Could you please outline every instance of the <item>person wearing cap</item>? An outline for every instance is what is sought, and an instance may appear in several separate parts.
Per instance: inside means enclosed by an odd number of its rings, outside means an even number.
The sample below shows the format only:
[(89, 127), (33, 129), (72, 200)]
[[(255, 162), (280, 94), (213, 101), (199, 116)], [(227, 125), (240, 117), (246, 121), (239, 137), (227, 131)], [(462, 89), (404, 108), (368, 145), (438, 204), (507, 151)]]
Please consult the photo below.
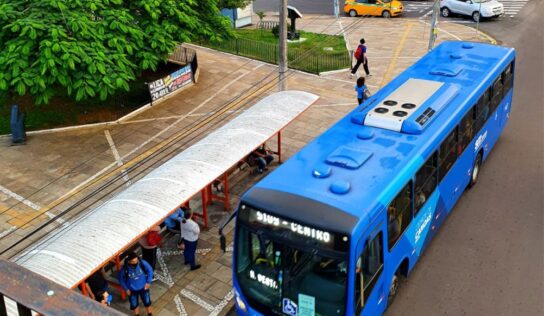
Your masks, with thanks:
[(185, 245), (184, 256), (184, 264), (189, 264), (192, 270), (200, 269), (201, 265), (196, 263), (196, 250), (197, 244), (199, 237), (200, 229), (198, 225), (195, 221), (191, 219), (193, 213), (189, 212), (185, 212), (184, 218), (181, 223), (181, 236), (183, 239)]
[(162, 246), (162, 239), (160, 235), (160, 226), (156, 225), (149, 230), (147, 234), (140, 238), (139, 243), (141, 247), (142, 255), (142, 259), (148, 262), (151, 266), (154, 272), (156, 268), (157, 256), (157, 248)]
[(118, 275), (119, 283), (128, 296), (129, 296), (130, 308), (135, 316), (140, 314), (139, 299), (140, 297), (148, 314), (148, 316), (152, 315), (151, 299), (149, 290), (153, 277), (153, 271), (149, 263), (144, 260), (141, 260), (136, 253), (132, 252), (128, 254), (128, 255), (122, 268)]

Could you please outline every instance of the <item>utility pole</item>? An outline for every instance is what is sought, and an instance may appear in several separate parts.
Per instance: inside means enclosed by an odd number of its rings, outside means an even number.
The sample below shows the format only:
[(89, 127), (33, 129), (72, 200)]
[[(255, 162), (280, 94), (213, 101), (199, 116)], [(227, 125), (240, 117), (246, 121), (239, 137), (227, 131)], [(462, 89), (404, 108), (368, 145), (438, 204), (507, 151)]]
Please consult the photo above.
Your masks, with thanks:
[(287, 63), (287, 0), (280, 0), (279, 19), (280, 19), (279, 24), (279, 85), (278, 87), (279, 91), (283, 91), (287, 89), (286, 81)]
[(437, 21), (438, 15), (440, 11), (440, 4), (439, 0), (435, 0), (433, 6), (433, 11), (431, 20), (429, 41), (428, 50), (429, 51), (433, 49), (434, 43), (438, 33)]
[(334, 10), (335, 18), (338, 19), (339, 17), (339, 0), (334, 0)]

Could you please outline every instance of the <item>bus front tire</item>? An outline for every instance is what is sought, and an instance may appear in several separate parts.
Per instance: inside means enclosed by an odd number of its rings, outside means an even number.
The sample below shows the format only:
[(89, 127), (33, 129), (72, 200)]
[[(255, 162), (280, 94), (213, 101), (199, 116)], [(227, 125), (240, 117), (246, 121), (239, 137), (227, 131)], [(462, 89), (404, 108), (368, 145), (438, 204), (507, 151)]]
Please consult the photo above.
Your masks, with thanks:
[(356, 11), (352, 9), (353, 10), (350, 10), (348, 14), (349, 14), (350, 17), (357, 17), (357, 13)]
[(480, 152), (477, 157), (473, 167), (472, 170), (469, 184), (469, 188), (473, 187), (477, 182), (478, 180), (481, 169), (482, 161), (482, 153)]
[(387, 10), (386, 10), (382, 12), (382, 17), (385, 18), (389, 18), (391, 17), (391, 13)]

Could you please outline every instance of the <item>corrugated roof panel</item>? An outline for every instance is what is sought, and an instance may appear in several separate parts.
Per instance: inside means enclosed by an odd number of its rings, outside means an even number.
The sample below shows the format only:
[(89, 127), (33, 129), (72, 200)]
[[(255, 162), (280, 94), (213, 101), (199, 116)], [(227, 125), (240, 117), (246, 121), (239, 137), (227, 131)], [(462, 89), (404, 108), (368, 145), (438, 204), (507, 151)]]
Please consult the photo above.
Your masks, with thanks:
[(318, 96), (300, 91), (285, 91), (268, 96), (234, 119), (153, 171), (79, 220), (45, 238), (15, 260), (19, 264), (67, 287), (74, 287), (94, 270), (130, 243), (134, 241), (150, 227), (164, 218), (175, 208), (198, 192), (213, 180), (221, 176), (224, 172), (284, 127), (317, 100)]

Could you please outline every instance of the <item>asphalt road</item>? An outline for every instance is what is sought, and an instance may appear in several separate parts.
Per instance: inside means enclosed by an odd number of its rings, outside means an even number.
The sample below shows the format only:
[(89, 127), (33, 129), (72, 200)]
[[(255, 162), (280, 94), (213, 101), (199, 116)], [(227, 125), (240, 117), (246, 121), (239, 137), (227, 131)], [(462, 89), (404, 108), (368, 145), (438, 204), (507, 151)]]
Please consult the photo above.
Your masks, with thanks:
[(481, 28), (489, 34), (516, 48), (518, 56), (516, 65), (514, 98), (510, 121), (504, 132), (489, 158), (484, 164), (478, 185), (464, 195), (403, 286), (395, 302), (385, 315), (544, 315), (543, 298), (543, 248), (543, 138), (544, 69), (543, 40), (540, 17), (544, 14), (544, 2), (533, 0), (525, 6), (516, 19), (505, 20), (500, 23), (481, 24)]

